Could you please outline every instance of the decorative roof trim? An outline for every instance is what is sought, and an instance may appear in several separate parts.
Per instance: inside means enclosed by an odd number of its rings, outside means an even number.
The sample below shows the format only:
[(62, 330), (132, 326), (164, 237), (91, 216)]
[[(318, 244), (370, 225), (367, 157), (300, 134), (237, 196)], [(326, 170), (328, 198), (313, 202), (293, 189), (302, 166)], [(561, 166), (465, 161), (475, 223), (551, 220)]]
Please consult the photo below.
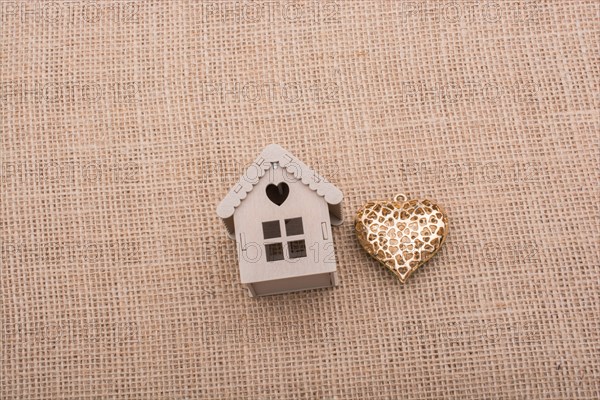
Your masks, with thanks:
[(247, 195), (266, 173), (276, 163), (296, 178), (300, 180), (320, 196), (324, 197), (325, 201), (330, 205), (335, 205), (340, 204), (343, 199), (343, 194), (337, 187), (327, 181), (315, 171), (310, 168), (287, 151), (277, 144), (271, 144), (264, 149), (259, 156), (247, 169), (244, 174), (240, 179), (233, 187), (217, 207), (217, 213), (220, 218), (225, 219), (232, 217), (236, 209), (247, 196)]

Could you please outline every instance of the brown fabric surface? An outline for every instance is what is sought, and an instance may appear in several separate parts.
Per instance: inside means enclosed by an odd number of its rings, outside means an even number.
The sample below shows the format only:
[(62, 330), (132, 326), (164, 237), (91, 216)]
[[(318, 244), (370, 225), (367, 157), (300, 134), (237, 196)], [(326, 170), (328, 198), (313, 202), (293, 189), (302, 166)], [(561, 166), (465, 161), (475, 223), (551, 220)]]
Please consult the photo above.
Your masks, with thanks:
[[(600, 267), (598, 261), (599, 2), (595, 1), (398, 2), (309, 0), (296, 2), (100, 2), (0, 1), (0, 131), (2, 343), (1, 399), (531, 399), (596, 399), (600, 397)], [(343, 190), (345, 223), (334, 230), (340, 287), (251, 300), (240, 285), (234, 245), (214, 209), (249, 162), (269, 143), (279, 143)], [(448, 211), (452, 230), (442, 251), (403, 285), (361, 250), (353, 232), (353, 213), (368, 199), (389, 198), (400, 192), (437, 199)]]

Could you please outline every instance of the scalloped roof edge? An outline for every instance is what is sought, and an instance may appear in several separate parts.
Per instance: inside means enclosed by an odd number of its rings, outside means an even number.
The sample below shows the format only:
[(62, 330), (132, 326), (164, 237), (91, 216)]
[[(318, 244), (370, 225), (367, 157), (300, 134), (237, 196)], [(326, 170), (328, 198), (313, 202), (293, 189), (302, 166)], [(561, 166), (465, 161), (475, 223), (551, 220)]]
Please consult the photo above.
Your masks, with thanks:
[(265, 174), (275, 163), (284, 168), (296, 178), (300, 180), (318, 195), (324, 198), (329, 205), (330, 211), (341, 224), (341, 208), (339, 206), (343, 199), (343, 193), (335, 186), (306, 165), (282, 147), (276, 144), (271, 144), (264, 148), (262, 152), (248, 168), (239, 180), (231, 189), (218, 205), (216, 210), (219, 217), (225, 220), (233, 216), (235, 210), (247, 196), (247, 195)]

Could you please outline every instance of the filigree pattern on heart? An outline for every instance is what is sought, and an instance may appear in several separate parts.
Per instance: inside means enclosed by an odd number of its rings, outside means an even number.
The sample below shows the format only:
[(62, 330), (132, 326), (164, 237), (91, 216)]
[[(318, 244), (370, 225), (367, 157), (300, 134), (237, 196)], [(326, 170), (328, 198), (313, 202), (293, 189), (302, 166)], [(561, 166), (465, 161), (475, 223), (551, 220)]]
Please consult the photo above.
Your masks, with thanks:
[(358, 239), (363, 248), (372, 256), (389, 269), (404, 283), (409, 276), (432, 257), (441, 247), (448, 233), (448, 221), (445, 211), (437, 204), (429, 200), (409, 200), (403, 195), (397, 195), (394, 200), (372, 201), (365, 204), (357, 213), (355, 223), (355, 228)]

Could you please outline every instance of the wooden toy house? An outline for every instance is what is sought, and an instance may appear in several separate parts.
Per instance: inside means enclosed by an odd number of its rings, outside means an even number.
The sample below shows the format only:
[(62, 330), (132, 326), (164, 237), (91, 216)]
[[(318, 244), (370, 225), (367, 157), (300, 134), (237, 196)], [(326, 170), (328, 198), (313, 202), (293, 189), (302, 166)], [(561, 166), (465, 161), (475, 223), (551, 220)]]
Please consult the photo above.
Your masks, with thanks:
[(217, 207), (217, 214), (224, 222), (230, 237), (236, 240), (241, 282), (247, 286), (251, 297), (337, 286), (336, 263), (331, 226), (342, 224), (342, 192), (280, 146), (272, 143), (265, 148), (257, 159), (246, 170), (244, 174)]

